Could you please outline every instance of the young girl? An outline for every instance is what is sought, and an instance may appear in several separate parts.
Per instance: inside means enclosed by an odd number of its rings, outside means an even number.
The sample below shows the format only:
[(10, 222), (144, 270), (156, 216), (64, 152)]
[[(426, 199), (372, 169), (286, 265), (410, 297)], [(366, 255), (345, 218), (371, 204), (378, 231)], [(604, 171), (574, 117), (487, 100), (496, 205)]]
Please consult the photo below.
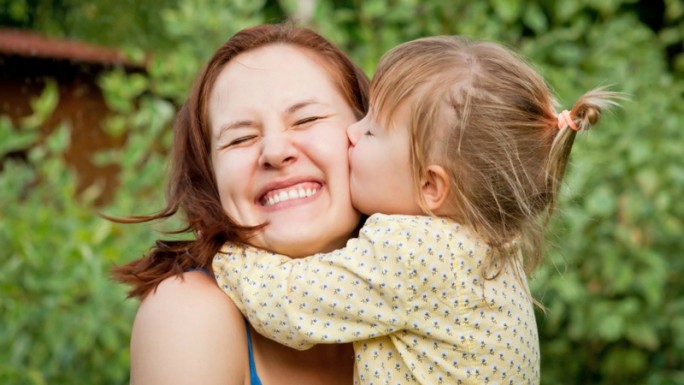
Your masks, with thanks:
[[(371, 86), (371, 110), (365, 118), (348, 129), (352, 201), (361, 212), (371, 214), (358, 235), (342, 249), (301, 259), (291, 259), (243, 245), (226, 244), (212, 264), (218, 282), (259, 332), (285, 345), (302, 349), (321, 343), (354, 342), (357, 384), (539, 384), (539, 354), (537, 329), (526, 277), (540, 260), (543, 228), (554, 205), (576, 133), (597, 123), (602, 109), (614, 103), (616, 95), (599, 89), (583, 95), (568, 112), (555, 113), (555, 99), (545, 81), (520, 58), (498, 44), (472, 41), (456, 36), (422, 38), (396, 47), (382, 58)], [(297, 202), (293, 197), (316, 199), (316, 185), (302, 192), (300, 188), (266, 192), (260, 200), (264, 206), (285, 210)]]

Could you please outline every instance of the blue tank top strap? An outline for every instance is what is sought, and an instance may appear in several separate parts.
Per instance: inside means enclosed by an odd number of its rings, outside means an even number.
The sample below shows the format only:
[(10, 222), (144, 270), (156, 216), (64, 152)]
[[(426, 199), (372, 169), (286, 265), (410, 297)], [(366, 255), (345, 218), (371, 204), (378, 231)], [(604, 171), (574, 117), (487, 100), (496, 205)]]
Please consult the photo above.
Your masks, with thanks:
[(192, 268), (185, 270), (185, 272), (189, 272), (198, 271), (210, 276), (213, 277), (213, 275), (209, 270), (202, 268)]
[[(250, 328), (248, 321), (245, 318), (245, 323), (247, 336), (248, 346), (248, 357), (250, 377), (250, 385), (263, 385), (256, 371), (256, 367), (254, 359)], [(201, 268), (193, 268), (186, 270), (186, 272), (199, 271), (210, 276), (213, 276), (207, 269)]]
[(259, 377), (256, 371), (256, 367), (254, 359), (252, 344), (250, 329), (249, 324), (245, 318), (245, 324), (247, 333), (248, 349), (248, 356), (250, 376), (250, 385), (262, 385)]

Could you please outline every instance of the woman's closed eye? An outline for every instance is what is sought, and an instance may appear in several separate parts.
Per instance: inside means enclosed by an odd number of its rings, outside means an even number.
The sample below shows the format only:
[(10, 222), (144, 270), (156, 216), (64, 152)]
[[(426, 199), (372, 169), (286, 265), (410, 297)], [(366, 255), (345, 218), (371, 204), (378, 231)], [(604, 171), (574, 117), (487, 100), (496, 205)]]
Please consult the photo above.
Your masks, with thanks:
[(322, 116), (310, 116), (302, 119), (298, 120), (293, 124), (296, 126), (300, 126), (315, 122), (324, 118), (326, 117)]
[(258, 137), (256, 136), (258, 135), (244, 135), (246, 136), (242, 136), (232, 139), (228, 140), (227, 143), (223, 144), (221, 147), (222, 149), (225, 148), (233, 147), (248, 143), (250, 141)]

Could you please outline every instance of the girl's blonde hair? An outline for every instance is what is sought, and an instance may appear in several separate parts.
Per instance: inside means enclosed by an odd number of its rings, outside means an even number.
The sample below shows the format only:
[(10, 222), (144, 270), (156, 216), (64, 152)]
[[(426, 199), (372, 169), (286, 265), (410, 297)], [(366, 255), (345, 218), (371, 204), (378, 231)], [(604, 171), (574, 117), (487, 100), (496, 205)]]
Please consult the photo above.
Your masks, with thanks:
[[(553, 93), (542, 77), (515, 53), (495, 43), (474, 41), (458, 36), (441, 36), (415, 40), (398, 46), (383, 56), (371, 85), (371, 112), (384, 127), (391, 127), (393, 115), (403, 102), (410, 107), (411, 161), (417, 190), (427, 166), (434, 164), (442, 165), (450, 175), (450, 204), (456, 214), (452, 219), (475, 228), (503, 259), (504, 264), (497, 264), (501, 270), (510, 256), (506, 245), (515, 240), (520, 240), (525, 252), (525, 272), (530, 273), (540, 261), (544, 236), (543, 230), (555, 203), (576, 133), (572, 128), (559, 129)], [(602, 110), (615, 102), (617, 95), (599, 88), (581, 96), (569, 112), (578, 129), (587, 129), (598, 122)]]

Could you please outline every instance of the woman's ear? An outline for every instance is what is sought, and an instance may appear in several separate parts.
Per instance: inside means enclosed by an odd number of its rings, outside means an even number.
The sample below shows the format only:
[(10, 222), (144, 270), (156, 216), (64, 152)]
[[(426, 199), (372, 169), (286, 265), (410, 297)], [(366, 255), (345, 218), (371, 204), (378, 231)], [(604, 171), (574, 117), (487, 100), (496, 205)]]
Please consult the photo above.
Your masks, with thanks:
[(441, 166), (433, 164), (428, 166), (421, 182), (421, 193), (423, 196), (424, 201), (430, 211), (437, 214), (444, 206), (449, 195), (449, 177), (445, 169)]

